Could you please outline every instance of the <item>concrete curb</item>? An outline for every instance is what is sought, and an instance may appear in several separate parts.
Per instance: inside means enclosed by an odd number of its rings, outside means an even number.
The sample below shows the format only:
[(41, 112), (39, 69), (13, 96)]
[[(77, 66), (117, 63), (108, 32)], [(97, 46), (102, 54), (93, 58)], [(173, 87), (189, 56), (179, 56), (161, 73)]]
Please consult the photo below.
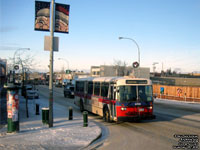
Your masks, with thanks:
[(100, 131), (99, 135), (96, 135), (98, 136), (89, 143), (89, 144), (79, 150), (82, 150), (87, 149), (90, 145), (100, 138), (101, 138), (102, 134), (102, 130), (101, 129), (97, 124), (95, 121), (91, 121), (94, 123), (95, 123), (98, 128), (100, 128), (101, 133)]

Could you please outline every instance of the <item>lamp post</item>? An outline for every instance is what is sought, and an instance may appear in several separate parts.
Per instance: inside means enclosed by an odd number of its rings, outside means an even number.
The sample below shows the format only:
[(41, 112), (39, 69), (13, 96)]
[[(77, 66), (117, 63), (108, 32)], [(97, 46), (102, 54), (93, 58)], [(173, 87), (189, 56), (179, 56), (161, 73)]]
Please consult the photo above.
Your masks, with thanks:
[(53, 127), (53, 64), (54, 52), (53, 54), (54, 48), (54, 29), (55, 23), (54, 25), (55, 19), (55, 0), (51, 0), (51, 8), (50, 27), (51, 27), (50, 32), (50, 40), (51, 38), (50, 47), (50, 57), (49, 72), (50, 73), (49, 80), (49, 128), (52, 127)]
[(119, 40), (123, 39), (127, 39), (132, 41), (136, 44), (138, 51), (138, 62), (140, 66), (140, 50), (139, 46), (135, 40), (131, 38), (123, 37), (119, 37)]
[(63, 58), (58, 58), (58, 60), (65, 60), (63, 61), (67, 62), (68, 68), (69, 71), (69, 61)]

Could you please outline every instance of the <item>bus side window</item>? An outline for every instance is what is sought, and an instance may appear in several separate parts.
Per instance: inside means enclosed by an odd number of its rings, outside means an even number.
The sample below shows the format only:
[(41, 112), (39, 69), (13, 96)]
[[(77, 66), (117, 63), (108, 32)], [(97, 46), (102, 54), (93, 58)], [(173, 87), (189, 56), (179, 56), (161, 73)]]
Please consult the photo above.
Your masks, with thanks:
[(101, 96), (103, 97), (107, 97), (108, 96), (109, 84), (108, 83), (104, 83), (104, 81), (101, 85)]
[(93, 94), (93, 82), (88, 82), (88, 94), (91, 95)]
[(77, 81), (76, 84), (76, 92), (79, 92), (79, 81)]
[(100, 82), (95, 82), (94, 85), (94, 95), (99, 96), (100, 94)]

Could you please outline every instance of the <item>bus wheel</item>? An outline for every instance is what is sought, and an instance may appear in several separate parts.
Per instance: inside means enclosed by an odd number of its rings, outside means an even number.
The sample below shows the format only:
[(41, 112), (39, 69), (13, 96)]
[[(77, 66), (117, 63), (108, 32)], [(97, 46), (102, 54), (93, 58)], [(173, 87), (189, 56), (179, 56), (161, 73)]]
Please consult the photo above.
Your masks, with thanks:
[(84, 110), (83, 102), (84, 101), (80, 100), (80, 111), (83, 112)]
[(105, 122), (111, 122), (110, 116), (110, 112), (109, 112), (108, 108), (105, 108), (104, 111), (104, 115), (103, 113), (104, 116), (103, 117)]

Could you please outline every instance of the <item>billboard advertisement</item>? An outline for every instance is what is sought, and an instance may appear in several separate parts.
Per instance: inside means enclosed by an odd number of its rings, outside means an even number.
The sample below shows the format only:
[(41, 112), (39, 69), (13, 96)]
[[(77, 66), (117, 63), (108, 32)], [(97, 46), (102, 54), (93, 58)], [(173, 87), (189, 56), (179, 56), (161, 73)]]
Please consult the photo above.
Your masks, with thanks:
[[(50, 2), (35, 1), (35, 30), (44, 31), (50, 31)], [(69, 31), (69, 13), (70, 5), (56, 3), (55, 8), (55, 23), (54, 21), (55, 26), (54, 31), (57, 32), (64, 33), (68, 33)]]
[(44, 31), (49, 31), (50, 29), (50, 2), (47, 2), (35, 1), (35, 30)]
[(69, 11), (70, 7), (69, 5), (56, 3), (55, 20), (55, 32), (68, 33), (69, 31)]

